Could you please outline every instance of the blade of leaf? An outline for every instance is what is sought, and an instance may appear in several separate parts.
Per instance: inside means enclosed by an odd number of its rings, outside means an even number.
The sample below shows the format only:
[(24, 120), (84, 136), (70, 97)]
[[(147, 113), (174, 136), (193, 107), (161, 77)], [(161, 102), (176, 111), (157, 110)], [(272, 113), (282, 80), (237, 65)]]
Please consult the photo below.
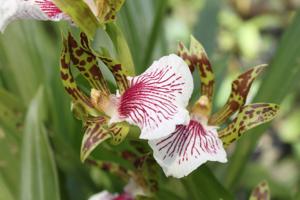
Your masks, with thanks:
[(279, 109), (279, 106), (275, 104), (260, 103), (256, 103), (254, 104), (247, 105), (243, 107), (242, 107), (237, 116), (226, 128), (219, 131), (219, 136), (222, 141), (223, 141), (223, 145), (226, 147), (239, 138), (248, 130), (255, 127), (259, 125), (267, 122), (275, 118), (278, 113)]
[(41, 87), (38, 91), (35, 97), (32, 101), (29, 108), (26, 118), (25, 128), (24, 133), (24, 138), (22, 148), (22, 159), (21, 182), (21, 187), (20, 200), (59, 200), (60, 198), (57, 173), (54, 159), (53, 155), (47, 136), (47, 131), (43, 123), (45, 119), (46, 115), (46, 109), (44, 104), (43, 93), (43, 88)]
[(106, 30), (107, 34), (109, 35), (113, 43), (117, 53), (117, 61), (118, 59), (121, 63), (123, 67), (123, 73), (127, 75), (128, 76), (133, 76), (135, 75), (135, 71), (134, 64), (133, 62), (131, 53), (126, 40), (120, 28), (114, 23), (109, 23), (108, 25), (107, 23)]
[[(298, 10), (292, 22), (289, 26), (280, 42), (278, 49), (268, 69), (268, 72), (264, 78), (260, 88), (254, 100), (261, 102), (270, 101), (280, 104), (287, 95), (296, 89), (296, 83), (300, 76), (300, 64), (299, 59), (300, 43), (296, 42), (300, 33), (300, 10)], [(237, 147), (238, 151), (235, 151), (229, 163), (227, 172), (225, 178), (225, 184), (230, 188), (234, 187), (241, 175), (247, 164), (248, 159), (257, 142), (262, 134), (269, 127), (266, 125), (251, 131), (237, 143)], [(283, 75), (285, 76), (283, 81)]]
[(5, 182), (2, 177), (0, 173), (0, 199), (11, 200), (15, 200), (16, 198), (13, 194), (12, 192), (14, 191), (10, 191), (8, 187), (5, 183)]
[(265, 69), (266, 65), (260, 65), (255, 67), (254, 67), (244, 73), (240, 75), (232, 82), (232, 86), (231, 93), (227, 102), (217, 113), (213, 114), (211, 118), (209, 120), (209, 124), (215, 125), (219, 125), (226, 121), (229, 117), (241, 108), (245, 103), (251, 86), (256, 77)]
[(215, 177), (209, 169), (204, 165), (202, 165), (197, 171), (187, 177), (183, 179), (183, 183), (189, 195), (189, 199), (216, 199), (233, 200), (233, 196), (229, 193)]
[(142, 65), (144, 69), (145, 70), (150, 63), (151, 60), (154, 52), (155, 47), (157, 43), (159, 34), (161, 31), (163, 22), (165, 17), (164, 17), (166, 10), (168, 2), (169, 1), (158, 1), (157, 9), (155, 9), (156, 11), (153, 23), (151, 29), (150, 28), (151, 31), (150, 35), (147, 41), (146, 48), (144, 54)]
[(219, 0), (208, 0), (210, 1), (205, 1), (202, 9), (199, 13), (197, 17), (198, 20), (195, 26), (193, 33), (194, 36), (199, 39), (205, 48), (209, 56), (212, 56), (212, 54), (216, 48), (217, 44), (218, 32), (220, 26), (219, 24), (220, 20), (218, 18), (219, 14), (224, 2), (220, 2)]

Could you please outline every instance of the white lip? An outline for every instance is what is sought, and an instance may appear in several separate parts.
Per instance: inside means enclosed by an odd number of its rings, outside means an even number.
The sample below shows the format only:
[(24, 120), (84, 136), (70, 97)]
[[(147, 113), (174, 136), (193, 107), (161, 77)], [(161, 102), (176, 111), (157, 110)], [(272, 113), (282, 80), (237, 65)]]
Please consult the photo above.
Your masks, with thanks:
[(0, 31), (3, 32), (8, 24), (15, 19), (14, 18), (14, 17), (17, 12), (18, 8), (18, 4), (17, 4), (16, 0), (0, 0)]

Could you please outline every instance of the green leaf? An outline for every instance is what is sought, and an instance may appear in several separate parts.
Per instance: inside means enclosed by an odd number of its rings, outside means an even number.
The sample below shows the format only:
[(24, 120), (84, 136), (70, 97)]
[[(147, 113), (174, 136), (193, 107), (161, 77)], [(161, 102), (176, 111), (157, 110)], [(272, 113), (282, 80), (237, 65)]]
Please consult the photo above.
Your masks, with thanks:
[(199, 39), (205, 48), (209, 56), (211, 56), (216, 46), (218, 37), (219, 21), (218, 17), (221, 9), (224, 5), (222, 1), (216, 0), (209, 0), (202, 2), (204, 3), (203, 7), (201, 11), (197, 17), (199, 19), (195, 25), (195, 28), (193, 32), (195, 37)]
[(121, 63), (123, 67), (124, 73), (128, 76), (133, 76), (135, 75), (135, 71), (134, 64), (133, 62), (131, 53), (125, 38), (120, 28), (114, 23), (108, 23), (106, 27), (106, 31), (110, 37), (113, 43), (117, 53), (117, 61), (118, 59)]
[(2, 177), (0, 173), (0, 199), (11, 200), (15, 200), (15, 194), (13, 194), (13, 191), (10, 191)]
[(158, 1), (158, 5), (157, 6), (155, 15), (152, 26), (150, 30), (151, 30), (149, 37), (147, 40), (146, 47), (143, 57), (142, 67), (145, 69), (147, 68), (150, 63), (151, 60), (154, 53), (155, 47), (157, 43), (159, 36), (160, 32), (162, 32), (162, 26), (164, 21), (166, 9), (168, 4), (168, 1), (166, 0), (162, 1)]
[[(256, 96), (254, 101), (265, 102), (271, 101), (275, 103), (280, 104), (288, 94), (295, 90), (300, 76), (300, 64), (299, 60), (300, 44), (298, 41), (300, 33), (300, 11), (298, 11), (289, 27), (286, 31), (281, 41), (277, 51), (270, 65)], [(257, 142), (264, 131), (266, 131), (268, 126), (261, 126), (261, 127), (251, 131), (237, 143), (236, 147), (239, 151), (235, 151), (229, 163), (225, 179), (225, 184), (229, 187), (233, 187), (237, 184), (242, 172), (247, 164), (247, 161)]]
[(47, 131), (45, 126), (44, 121), (46, 117), (46, 108), (44, 102), (44, 98), (43, 89), (41, 86), (31, 103), (26, 117), (23, 143), (22, 150), (21, 190), (20, 197), (21, 200), (59, 200), (60, 198), (58, 182), (58, 178), (53, 153), (50, 146), (47, 135)]
[(96, 32), (97, 26), (98, 28), (98, 23), (97, 19), (87, 4), (82, 0), (54, 0), (55, 4), (65, 13), (69, 15), (76, 25), (83, 31), (87, 34), (91, 40), (94, 36)]
[(187, 177), (183, 179), (183, 183), (189, 195), (189, 199), (201, 200), (204, 199), (213, 199), (217, 200), (221, 199), (226, 200), (233, 200), (233, 196), (228, 192), (214, 176), (210, 170), (204, 165), (202, 165), (199, 169)]

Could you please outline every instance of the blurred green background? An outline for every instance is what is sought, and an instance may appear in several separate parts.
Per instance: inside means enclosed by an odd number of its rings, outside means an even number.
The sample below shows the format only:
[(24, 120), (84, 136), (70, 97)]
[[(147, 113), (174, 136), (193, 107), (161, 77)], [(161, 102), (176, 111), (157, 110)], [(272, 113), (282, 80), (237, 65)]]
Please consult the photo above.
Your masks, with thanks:
[[(153, 60), (167, 54), (176, 52), (178, 41), (188, 42), (190, 34), (194, 35), (204, 46), (213, 64), (213, 68), (217, 76), (216, 109), (224, 104), (229, 94), (231, 81), (241, 72), (257, 64), (268, 63), (269, 67), (251, 91), (249, 101), (260, 102), (269, 102), (281, 104), (280, 116), (271, 123), (248, 132), (239, 142), (229, 148), (229, 162), (225, 164), (210, 163), (182, 180), (168, 179), (158, 195), (160, 199), (214, 199), (214, 192), (229, 192), (226, 198), (247, 199), (254, 186), (264, 179), (269, 182), (273, 199), (300, 199), (300, 24), (300, 0), (176, 0), (127, 0), (118, 17), (117, 23), (121, 26), (130, 47), (137, 73), (143, 72)], [(18, 21), (10, 24), (4, 33), (0, 35), (0, 200), (42, 200), (46, 199), (81, 200), (105, 188), (115, 192), (121, 190), (123, 183), (95, 168), (80, 162), (79, 155), (82, 136), (81, 123), (74, 119), (70, 111), (70, 98), (65, 92), (60, 81), (59, 66), (59, 57), (62, 44), (60, 31), (69, 29), (67, 22), (56, 23), (29, 21)], [(99, 30), (94, 45), (112, 48), (112, 43), (103, 31)], [(199, 91), (199, 80), (196, 76), (196, 84), (195, 91)], [(96, 151), (102, 153), (100, 147)], [(195, 92), (194, 100), (198, 97)]]

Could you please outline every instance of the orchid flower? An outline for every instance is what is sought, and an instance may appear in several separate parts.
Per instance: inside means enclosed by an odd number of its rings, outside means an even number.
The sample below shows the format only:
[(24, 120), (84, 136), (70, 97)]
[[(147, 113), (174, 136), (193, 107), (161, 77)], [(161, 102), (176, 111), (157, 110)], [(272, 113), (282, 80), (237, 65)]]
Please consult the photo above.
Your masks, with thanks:
[[(0, 0), (0, 31), (3, 32), (8, 24), (13, 21), (21, 19), (31, 19), (47, 21), (55, 21), (66, 20), (71, 21), (70, 17), (65, 13), (60, 10), (55, 4), (54, 0)], [(125, 0), (83, 0), (83, 4), (87, 4), (86, 9), (89, 9), (94, 15), (97, 19), (100, 24), (111, 22), (115, 20), (117, 11), (119, 11), (123, 4)], [(84, 11), (88, 12), (87, 10)]]
[[(188, 111), (185, 110), (193, 90), (193, 82), (192, 75), (186, 63), (179, 56), (172, 54), (161, 58), (153, 63), (145, 72), (138, 76), (133, 77), (129, 77), (121, 64), (108, 56), (94, 52), (91, 48), (86, 35), (82, 33), (80, 46), (73, 37), (69, 34), (68, 39), (64, 41), (64, 48), (62, 52), (61, 63), (61, 77), (65, 88), (72, 98), (76, 116), (84, 122), (85, 132), (82, 144), (81, 155), (81, 159), (85, 160), (92, 150), (99, 144), (105, 140), (111, 138), (114, 144), (120, 143), (125, 137), (130, 129), (128, 123), (138, 126), (141, 130), (140, 138), (145, 139), (157, 139), (161, 137), (166, 136), (175, 131), (177, 124), (185, 124), (190, 120)], [(92, 88), (90, 96), (86, 95), (77, 85), (70, 69), (72, 63), (89, 82)], [(116, 94), (112, 94), (108, 88), (107, 84), (98, 65), (99, 63), (98, 59), (108, 67), (114, 76), (118, 87)]]
[[(166, 176), (172, 176), (178, 178), (184, 177), (204, 163), (208, 161), (217, 161), (223, 163), (227, 161), (225, 148), (248, 130), (258, 125), (272, 120), (276, 115), (279, 108), (278, 105), (266, 103), (260, 103), (244, 105), (250, 88), (253, 81), (262, 71), (266, 65), (257, 66), (240, 75), (232, 84), (232, 90), (228, 100), (221, 110), (211, 115), (212, 102), (215, 82), (212, 68), (204, 49), (199, 42), (192, 37), (189, 51), (183, 44), (180, 44), (178, 53), (187, 63), (191, 71), (197, 68), (199, 71), (201, 83), (201, 95), (199, 99), (190, 109), (190, 120), (187, 124), (177, 125), (176, 130), (168, 136), (163, 136), (159, 139), (149, 140), (149, 144), (153, 150), (155, 159), (162, 168)], [(238, 112), (237, 116), (230, 122), (226, 128), (219, 128), (220, 125), (236, 112)]]
[(130, 179), (128, 183), (124, 188), (124, 189), (123, 193), (119, 194), (113, 194), (107, 191), (106, 190), (96, 194), (92, 195), (89, 199), (90, 200), (134, 200), (136, 196), (145, 196), (145, 194), (142, 188), (138, 186), (133, 179)]
[(61, 20), (68, 19), (67, 15), (66, 15), (54, 4), (52, 0), (0, 0), (0, 30), (3, 32), (7, 25), (11, 22), (20, 19), (29, 19), (44, 20), (57, 21)]

